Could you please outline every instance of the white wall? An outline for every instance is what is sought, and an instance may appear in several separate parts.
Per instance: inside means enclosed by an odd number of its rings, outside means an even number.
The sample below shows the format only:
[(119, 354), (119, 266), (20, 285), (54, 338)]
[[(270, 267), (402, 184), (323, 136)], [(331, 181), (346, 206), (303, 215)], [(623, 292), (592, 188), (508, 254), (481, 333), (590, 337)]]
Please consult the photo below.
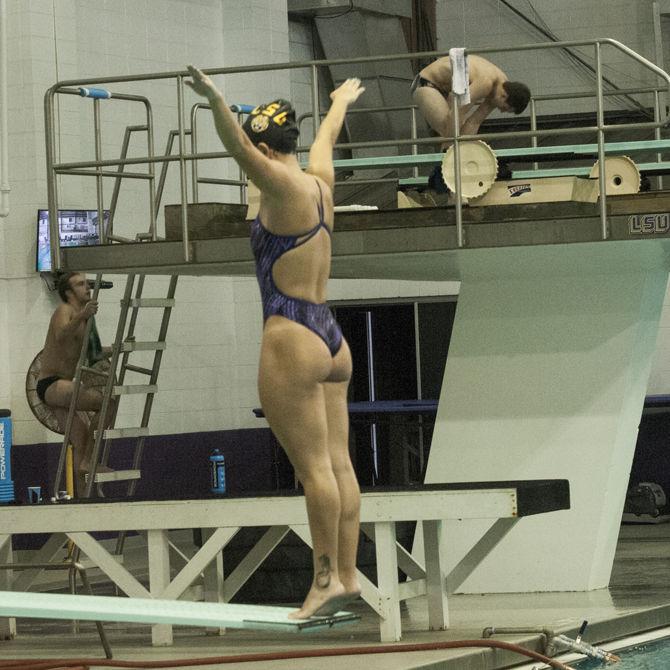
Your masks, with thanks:
[[(655, 62), (655, 54), (651, 0), (606, 0), (526, 0), (522, 2), (515, 0), (510, 4), (556, 36), (559, 41), (591, 40), (597, 38), (610, 38), (620, 41), (648, 60)], [(437, 44), (440, 51), (455, 46), (464, 46), (474, 51), (485, 48), (502, 48), (527, 44), (545, 43), (549, 40), (498, 0), (437, 0)], [(594, 90), (596, 80), (559, 50), (491, 54), (487, 56), (502, 68), (511, 79), (526, 82), (535, 95)], [(603, 46), (603, 74), (621, 88), (637, 87), (658, 83), (655, 75), (612, 47)], [(595, 105), (591, 100), (573, 100), (545, 102), (538, 107), (538, 113), (564, 113), (593, 110)], [(594, 50), (592, 46), (576, 48), (589, 64), (595, 66)], [(610, 101), (606, 108), (620, 108), (623, 103)], [(650, 98), (644, 98), (645, 104), (651, 104)]]
[[(44, 141), (43, 95), (50, 86), (61, 80), (183, 70), (188, 62), (204, 67), (229, 67), (312, 58), (303, 48), (312, 43), (291, 30), (291, 41), (284, 0), (255, 0), (241, 3), (224, 0), (50, 0), (9, 0), (8, 33), (11, 214), (0, 222), (0, 405), (12, 409), (16, 444), (58, 440), (33, 418), (25, 399), (25, 376), (29, 363), (42, 346), (50, 316), (58, 301), (34, 271), (36, 210), (47, 204)], [(256, 374), (262, 323), (258, 290), (253, 279), (217, 277), (181, 277), (177, 291), (177, 308), (173, 311), (151, 426), (155, 434), (263, 426), (250, 412), (257, 405)], [(295, 96), (299, 113), (309, 107), (309, 93), (301, 73), (276, 70), (270, 74), (236, 74), (217, 78), (229, 102), (254, 104), (277, 97)], [(55, 155), (60, 162), (94, 159), (91, 101), (76, 96), (59, 96), (56, 113), (60, 136)], [(153, 102), (156, 153), (164, 153), (168, 130), (176, 127), (176, 91), (174, 84), (157, 81), (132, 84), (109, 84), (112, 91), (145, 95)], [(334, 299), (423, 295), (457, 291), (455, 285), (334, 281), (331, 294)], [(125, 126), (144, 122), (143, 107), (111, 100), (101, 104), (103, 159), (118, 156)], [(115, 220), (115, 233), (131, 235), (148, 227), (148, 191), (144, 182), (125, 180)], [(59, 178), (60, 207), (96, 207), (94, 180), (68, 176)], [(113, 338), (125, 276), (110, 276), (115, 289), (101, 292), (98, 325), (104, 343)], [(198, 115), (199, 149), (220, 150), (208, 112)], [(236, 201), (237, 187), (200, 186), (199, 201)], [(137, 339), (155, 339), (160, 314), (145, 310), (138, 325)], [(215, 161), (201, 168), (200, 175), (237, 178), (237, 168), (231, 162)], [(123, 398), (118, 425), (136, 425), (140, 400)], [(178, 201), (178, 172), (174, 164), (169, 171), (163, 204)], [(166, 292), (167, 277), (149, 278), (145, 295), (158, 297)], [(130, 155), (145, 155), (147, 142), (138, 133), (131, 142)], [(112, 185), (105, 182), (105, 206), (109, 205)], [(137, 356), (137, 364), (149, 364), (150, 356)], [(198, 99), (187, 90), (187, 108)]]
[[(10, 139), (11, 215), (0, 223), (2, 233), (0, 314), (9, 318), (0, 320), (0, 362), (10, 361), (0, 367), (0, 400), (13, 411), (17, 444), (56, 439), (33, 420), (25, 399), (24, 385), (27, 366), (42, 345), (50, 315), (57, 302), (34, 271), (36, 209), (46, 204), (42, 97), (46, 89), (58, 80), (181, 70), (191, 62), (203, 67), (244, 65), (288, 60), (288, 31), (285, 2), (271, 0), (236, 3), (219, 0), (36, 0), (29, 2), (9, 0)], [(257, 404), (253, 375), (260, 332), (260, 310), (250, 309), (252, 282), (227, 278), (182, 278), (177, 293), (178, 307), (173, 314), (161, 376), (162, 385), (152, 417), (152, 429), (158, 433), (221, 429), (254, 424), (249, 408)], [(57, 160), (85, 160), (93, 157), (91, 101), (60, 95), (57, 112), (61, 138), (57, 148)], [(122, 91), (148, 94), (154, 105), (156, 151), (163, 153), (168, 129), (176, 127), (176, 90), (161, 82), (124, 87)], [(229, 97), (246, 96), (242, 102), (278, 95), (288, 88), (288, 75), (276, 72), (272, 78), (236, 76), (220, 83)], [(142, 122), (142, 107), (102, 105), (104, 157), (118, 156), (125, 124)], [(117, 233), (146, 228), (147, 192), (145, 184), (125, 181), (117, 217)], [(124, 277), (114, 276), (115, 289), (102, 293), (98, 324), (103, 340), (108, 342), (114, 333)], [(66, 176), (60, 180), (61, 206), (95, 206), (94, 182)], [(177, 170), (171, 168), (163, 204), (176, 201)], [(211, 120), (202, 114), (203, 145), (210, 140), (215, 149)], [(153, 279), (148, 295), (165, 293), (166, 278)], [(144, 152), (144, 145), (138, 139), (131, 146), (131, 155)], [(157, 313), (144, 318), (147, 326), (157, 326)], [(121, 420), (130, 419), (132, 406), (122, 407)], [(224, 165), (212, 168), (220, 177), (228, 172)], [(106, 206), (112, 191), (110, 183), (105, 185)], [(213, 196), (205, 188), (200, 200)], [(197, 99), (188, 91), (188, 106)]]

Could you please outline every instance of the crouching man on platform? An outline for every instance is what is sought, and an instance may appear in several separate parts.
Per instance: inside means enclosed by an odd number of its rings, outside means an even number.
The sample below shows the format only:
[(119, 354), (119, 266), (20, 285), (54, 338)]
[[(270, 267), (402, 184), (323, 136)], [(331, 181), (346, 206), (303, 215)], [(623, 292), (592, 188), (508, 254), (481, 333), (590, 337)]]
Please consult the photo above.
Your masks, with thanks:
[[(510, 81), (503, 71), (491, 62), (477, 55), (469, 55), (467, 61), (467, 75), (470, 101), (460, 107), (460, 134), (472, 135), (477, 134), (482, 123), (496, 109), (504, 113), (521, 114), (530, 101), (530, 90), (524, 83)], [(410, 88), (414, 100), (428, 125), (442, 137), (449, 138), (453, 136), (452, 97), (453, 99), (454, 74), (452, 62), (448, 55), (434, 61), (422, 69), (415, 77)]]
[[(74, 392), (74, 379), (88, 320), (94, 317), (98, 310), (98, 302), (92, 299), (89, 284), (84, 274), (69, 272), (60, 276), (57, 283), (57, 290), (62, 302), (56, 309), (51, 318), (42, 355), (41, 368), (36, 390), (40, 399), (52, 409), (61, 426), (65, 430), (68, 411)], [(76, 409), (81, 411), (74, 413), (70, 436), (73, 452), (76, 495), (81, 495), (85, 487), (85, 478), (91, 466), (90, 460), (94, 442), (94, 433), (99, 423), (99, 413), (102, 406), (102, 391), (82, 385), (78, 396)], [(111, 347), (101, 347), (94, 321), (89, 330), (88, 353), (88, 363), (92, 364), (104, 357), (111, 355)], [(112, 398), (103, 428), (109, 425), (116, 409), (116, 402)], [(94, 413), (89, 420), (83, 412)]]

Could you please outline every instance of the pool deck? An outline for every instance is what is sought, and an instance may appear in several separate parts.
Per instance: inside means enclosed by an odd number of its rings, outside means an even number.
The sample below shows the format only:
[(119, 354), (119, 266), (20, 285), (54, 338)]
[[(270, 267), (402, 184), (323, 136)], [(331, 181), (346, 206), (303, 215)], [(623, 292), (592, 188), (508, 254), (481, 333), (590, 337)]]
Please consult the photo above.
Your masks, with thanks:
[[(402, 611), (403, 640), (399, 644), (417, 644), (481, 638), (482, 629), (489, 626), (547, 628), (573, 637), (583, 620), (590, 621), (584, 640), (594, 645), (670, 624), (670, 524), (653, 525), (624, 525), (620, 535), (610, 588), (584, 593), (454, 595), (450, 600), (451, 628), (446, 631), (427, 632), (426, 608), (421, 597), (405, 602)], [(250, 631), (230, 630), (222, 636), (207, 635), (201, 630), (176, 628), (174, 647), (152, 647), (149, 626), (108, 623), (106, 628), (116, 659), (150, 661), (266, 653), (305, 652), (309, 650), (335, 650), (347, 647), (380, 647), (377, 616), (363, 602), (352, 608), (363, 617), (357, 626), (296, 636)], [(330, 656), (327, 661), (312, 658), (234, 663), (225, 665), (232, 670), (305, 670), (324, 666), (331, 670), (403, 670), (413, 668), (439, 670), (499, 669), (523, 662), (524, 658), (507, 651), (469, 650), (431, 650), (394, 652), (394, 643), (384, 644), (388, 652), (362, 655)], [(0, 641), (0, 659), (102, 657), (100, 645), (93, 623), (81, 622), (79, 633), (74, 633), (71, 622), (18, 621), (18, 638), (11, 641)], [(543, 651), (540, 635), (503, 635), (494, 639), (522, 644), (539, 652)], [(96, 593), (105, 594), (105, 583), (101, 582), (93, 587)]]

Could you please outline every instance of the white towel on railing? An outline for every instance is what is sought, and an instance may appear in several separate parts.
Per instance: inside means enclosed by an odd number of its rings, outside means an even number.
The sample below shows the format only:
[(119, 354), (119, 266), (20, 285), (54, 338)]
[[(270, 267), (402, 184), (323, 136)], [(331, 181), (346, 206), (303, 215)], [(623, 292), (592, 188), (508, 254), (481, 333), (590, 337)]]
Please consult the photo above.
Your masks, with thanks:
[(453, 48), (449, 50), (452, 73), (452, 91), (455, 96), (460, 106), (470, 103), (469, 79), (468, 64), (465, 48)]

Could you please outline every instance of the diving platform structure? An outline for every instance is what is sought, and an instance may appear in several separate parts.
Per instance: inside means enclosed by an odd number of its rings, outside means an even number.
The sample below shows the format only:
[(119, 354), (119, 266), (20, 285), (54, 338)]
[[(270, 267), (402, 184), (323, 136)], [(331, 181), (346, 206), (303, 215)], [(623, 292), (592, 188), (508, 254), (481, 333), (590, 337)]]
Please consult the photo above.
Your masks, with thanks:
[[(113, 502), (75, 501), (55, 504), (0, 507), (0, 557), (11, 555), (11, 534), (44, 532), (52, 534), (36, 555), (38, 567), (8, 578), (0, 570), (0, 617), (39, 616), (40, 607), (53, 618), (80, 618), (102, 621), (123, 621), (152, 624), (152, 642), (159, 646), (172, 644), (174, 624), (214, 627), (271, 628), (278, 631), (298, 632), (354, 622), (358, 617), (349, 612), (303, 620), (286, 620), (291, 609), (229, 604), (232, 599), (289, 531), (311, 546), (304, 496), (289, 493), (236, 497), (216, 497), (198, 500), (124, 500)], [(360, 571), (361, 597), (379, 616), (381, 641), (401, 640), (401, 601), (425, 595), (430, 630), (442, 630), (449, 626), (448, 595), (517, 524), (535, 515), (561, 514), (570, 508), (570, 487), (566, 480), (499, 481), (428, 485), (407, 490), (377, 489), (362, 493), (361, 528), (375, 545), (376, 583)], [(27, 592), (46, 563), (55, 562), (63, 546), (70, 540), (127, 596), (120, 603), (84, 596), (64, 600)], [(148, 589), (94, 534), (99, 531), (122, 532), (135, 530), (147, 536)], [(490, 526), (462, 560), (446, 574), (443, 527), (444, 520), (487, 520)], [(236, 568), (224, 574), (225, 548), (241, 527), (265, 528), (263, 533)], [(413, 557), (396, 539), (396, 522), (416, 520), (423, 529), (425, 541), (421, 558)], [(169, 531), (202, 528), (204, 543), (191, 557), (173, 549)], [(186, 602), (188, 589), (202, 578), (205, 606)], [(18, 592), (14, 598), (5, 599), (3, 590)], [(399, 569), (412, 581), (399, 581)], [(143, 602), (156, 603), (144, 609)], [(61, 604), (64, 612), (55, 616)]]
[[(586, 591), (607, 588), (670, 267), (670, 192), (659, 190), (615, 196), (608, 194), (605, 157), (610, 153), (606, 136), (612, 130), (650, 133), (645, 147), (627, 145), (623, 152), (663, 173), (668, 142), (661, 134), (667, 120), (658, 99), (670, 88), (670, 76), (617, 41), (606, 39), (477, 51), (485, 55), (503, 51), (592, 47), (595, 66), (594, 89), (596, 125), (581, 129), (538, 130), (533, 116), (530, 130), (496, 136), (521, 144), (505, 157), (529, 164), (557, 156), (599, 159), (596, 174), (600, 194), (596, 202), (553, 202), (467, 207), (462, 196), (460, 153), (465, 142), (483, 138), (495, 144), (495, 136), (454, 137), (455, 192), (447, 206), (338, 213), (334, 223), (332, 277), (353, 279), (458, 280), (461, 286), (426, 475), (426, 483), (561, 479), (570, 482), (571, 508), (528, 519), (494, 541), (458, 585), (463, 592)], [(254, 270), (244, 217), (207, 227), (216, 235), (203, 234), (196, 222), (207, 222), (207, 204), (198, 202), (199, 160), (231, 159), (225, 152), (195, 150), (197, 132), (194, 106), (188, 128), (184, 82), (186, 71), (153, 75), (60, 82), (46, 94), (47, 155), (53, 268), (101, 273), (121, 273), (253, 276)], [(178, 153), (152, 154), (153, 139), (146, 158), (103, 157), (97, 142), (95, 160), (75, 163), (56, 163), (54, 106), (56, 95), (91, 96), (97, 133), (101, 107), (123, 101), (149, 105), (146, 99), (120, 92), (126, 84), (147, 80), (173, 80), (178, 93), (178, 123), (170, 141), (178, 140)], [(59, 248), (57, 240), (58, 180), (66, 175), (88, 176), (96, 181), (100, 219), (106, 204), (101, 184), (113, 180), (112, 217), (121, 179), (143, 179), (149, 186), (149, 226), (136, 237), (123, 237), (112, 228), (99, 246)], [(608, 126), (604, 123), (605, 89), (601, 65), (609, 50), (630, 57), (657, 78), (653, 119), (644, 123)], [(394, 161), (416, 171), (424, 163), (436, 162), (418, 151), (436, 140), (413, 137), (339, 145), (354, 158), (337, 160), (336, 169), (355, 174), (361, 168), (392, 169)], [(480, 541), (496, 524), (488, 514), (456, 516), (445, 506), (441, 543), (446, 575), (482, 546)], [(418, 57), (405, 55), (208, 70), (209, 75), (307, 67), (312, 76), (314, 130), (318, 127), (318, 68), (327, 66), (373, 68), (376, 61)], [(157, 224), (166, 167), (174, 162), (180, 171), (180, 233), (176, 239), (161, 239)], [(67, 530), (75, 543), (87, 508), (68, 505), (50, 512), (73, 520)], [(571, 145), (538, 146), (547, 136), (571, 136)], [(237, 179), (205, 180), (245, 189), (244, 176)], [(414, 557), (423, 555), (423, 540), (419, 532)], [(584, 132), (586, 144), (574, 145), (574, 134)], [(141, 129), (151, 137), (151, 117)], [(396, 156), (369, 156), (384, 149)], [(435, 530), (426, 541), (434, 548)], [(94, 93), (104, 86), (110, 96)], [(398, 626), (385, 633), (391, 640)], [(380, 510), (392, 500), (379, 500)]]

